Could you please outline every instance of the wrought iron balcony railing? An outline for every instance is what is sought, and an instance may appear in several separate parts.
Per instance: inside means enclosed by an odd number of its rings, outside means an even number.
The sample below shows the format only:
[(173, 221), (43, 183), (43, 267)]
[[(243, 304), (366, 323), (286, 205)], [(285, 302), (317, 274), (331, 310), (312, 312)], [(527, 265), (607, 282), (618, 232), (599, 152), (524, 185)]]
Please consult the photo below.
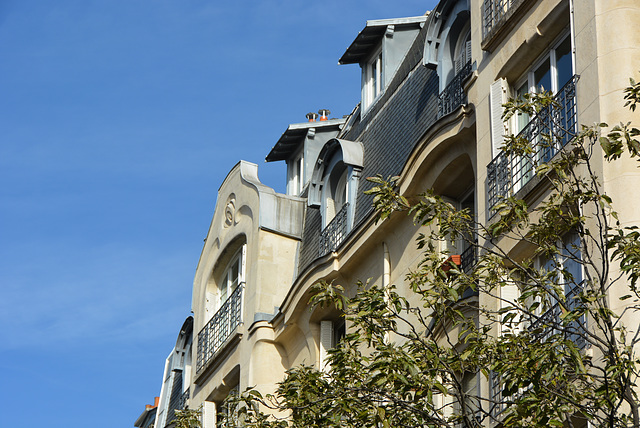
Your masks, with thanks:
[(242, 323), (242, 305), (245, 283), (240, 283), (211, 319), (198, 334), (197, 357), (197, 365), (196, 372), (198, 373), (202, 370), (230, 336), (233, 331)]
[(541, 110), (517, 135), (517, 139), (526, 139), (533, 147), (533, 153), (526, 155), (507, 154), (502, 150), (491, 162), (487, 168), (487, 181), (489, 216), (492, 217), (495, 213), (494, 207), (502, 199), (514, 194), (528, 183), (534, 176), (537, 165), (542, 162), (547, 162), (577, 134), (576, 83), (579, 77), (578, 75), (572, 77), (554, 97), (555, 103)]
[(531, 1), (529, 0), (485, 0), (483, 4), (483, 37), (485, 37), (505, 23), (516, 8), (526, 1)]
[[(533, 338), (536, 342), (548, 340), (552, 335), (563, 333), (567, 339), (571, 340), (576, 345), (578, 349), (584, 349), (588, 346), (584, 336), (586, 326), (586, 318), (584, 315), (573, 321), (563, 326), (562, 324), (561, 317), (563, 310), (560, 303), (556, 303), (549, 309), (539, 316), (529, 324), (528, 329), (532, 334)], [(500, 375), (495, 372), (491, 372), (490, 381), (490, 398), (492, 405), (491, 414), (495, 417), (505, 410), (506, 406), (506, 402), (516, 399), (522, 394), (526, 392), (526, 388), (508, 397), (504, 396), (503, 392), (504, 386)], [(576, 299), (582, 288), (582, 283), (575, 284), (565, 296), (565, 304), (567, 309), (572, 310), (576, 308), (581, 303)]]
[(348, 231), (347, 228), (347, 217), (349, 208), (349, 204), (345, 203), (340, 210), (321, 233), (319, 246), (320, 256), (336, 250), (346, 237)]
[[(587, 344), (584, 335), (586, 324), (586, 317), (583, 315), (576, 320), (564, 325), (562, 324), (561, 317), (563, 310), (563, 306), (558, 302), (534, 320), (529, 325), (529, 329), (534, 335), (538, 341), (544, 341), (556, 334), (563, 333), (566, 339), (570, 340), (575, 344), (578, 349), (584, 349)], [(582, 283), (573, 286), (566, 294), (565, 299), (566, 308), (570, 310), (577, 308), (580, 303), (577, 299), (578, 295), (582, 289)]]
[(178, 403), (178, 408), (179, 410), (183, 410), (187, 408), (188, 406), (188, 402), (190, 394), (190, 390), (188, 388), (180, 397)]
[(463, 81), (471, 74), (472, 68), (472, 64), (470, 60), (455, 76), (452, 80), (439, 95), (438, 100), (438, 119), (454, 111), (458, 107), (466, 102), (466, 95), (463, 88)]
[(477, 255), (476, 246), (477, 245), (473, 244), (463, 251), (460, 256), (460, 269), (466, 274), (470, 274), (477, 260)]

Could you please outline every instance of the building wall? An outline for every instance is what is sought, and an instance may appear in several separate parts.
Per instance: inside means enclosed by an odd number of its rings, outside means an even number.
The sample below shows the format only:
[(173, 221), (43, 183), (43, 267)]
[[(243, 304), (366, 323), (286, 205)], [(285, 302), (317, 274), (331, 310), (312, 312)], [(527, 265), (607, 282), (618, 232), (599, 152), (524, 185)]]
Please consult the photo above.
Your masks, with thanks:
[[(640, 6), (636, 0), (578, 0), (572, 13), (570, 0), (542, 0), (525, 2), (503, 28), (488, 39), (483, 36), (482, 0), (459, 1), (470, 8), (473, 74), (463, 82), (468, 101), (443, 117), (438, 116), (439, 69), (422, 65), (428, 26), (419, 33), (385, 92), (362, 117), (351, 118), (339, 138), (364, 144), (364, 166), (357, 196), (354, 227), (334, 253), (322, 254), (318, 251), (322, 219), (318, 208), (308, 207), (305, 199), (280, 195), (258, 182), (256, 166), (241, 161), (221, 185), (213, 219), (196, 273), (193, 298), (195, 336), (214, 314), (207, 310), (207, 290), (215, 280), (215, 271), (222, 269), (241, 245), (246, 245), (246, 283), (242, 324), (204, 372), (192, 374), (192, 407), (198, 407), (203, 401), (220, 401), (235, 387), (257, 386), (263, 392), (272, 392), (286, 370), (301, 364), (314, 364), (320, 369), (320, 321), (338, 319), (338, 312), (329, 308), (309, 308), (310, 288), (320, 280), (336, 282), (354, 294), (357, 281), (395, 284), (400, 292), (407, 291), (406, 276), (423, 256), (414, 243), (420, 231), (409, 217), (399, 214), (376, 224), (371, 206), (372, 198), (363, 192), (373, 186), (364, 179), (372, 175), (400, 175), (400, 192), (412, 196), (430, 188), (458, 203), (464, 195), (473, 192), (478, 221), (489, 223), (487, 200), (487, 166), (493, 158), (490, 87), (497, 79), (505, 79), (511, 88), (562, 33), (573, 27), (575, 46), (575, 73), (580, 75), (577, 86), (578, 123), (637, 121), (622, 105), (622, 91), (631, 75), (639, 78), (637, 67), (640, 62)], [(616, 201), (623, 225), (640, 224), (640, 206), (625, 194), (640, 182), (636, 160), (608, 164), (599, 160), (596, 166), (608, 194)], [(504, 241), (499, 243), (519, 258), (532, 250), (517, 243)], [(534, 206), (549, 193), (541, 184), (527, 195)], [(489, 308), (497, 306), (493, 296), (470, 297)], [(452, 10), (455, 0), (442, 0), (438, 11)], [(305, 165), (313, 165), (312, 159), (305, 159)], [(480, 390), (489, 391), (485, 381)]]

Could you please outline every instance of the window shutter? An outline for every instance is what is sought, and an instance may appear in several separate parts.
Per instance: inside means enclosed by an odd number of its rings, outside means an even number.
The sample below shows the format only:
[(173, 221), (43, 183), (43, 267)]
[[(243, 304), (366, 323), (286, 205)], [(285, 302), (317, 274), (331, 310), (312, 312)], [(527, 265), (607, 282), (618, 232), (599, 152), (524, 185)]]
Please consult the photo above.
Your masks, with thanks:
[(202, 428), (216, 428), (216, 406), (214, 402), (204, 401), (202, 406), (202, 410), (201, 417)]
[(323, 371), (327, 364), (326, 360), (328, 355), (328, 350), (333, 347), (333, 321), (326, 320), (320, 322), (320, 367)]
[[(517, 307), (517, 300), (520, 294), (520, 291), (516, 283), (509, 281), (501, 287), (500, 293), (501, 297), (500, 304), (500, 308), (504, 309), (508, 307)], [(503, 333), (511, 332), (515, 333), (519, 332), (520, 328), (519, 321), (519, 315), (515, 315), (517, 316), (511, 320), (509, 328), (505, 325), (501, 325), (501, 329)], [(501, 318), (504, 318), (505, 314), (501, 314)]]
[(450, 394), (446, 395), (442, 395), (443, 410), (444, 419), (452, 417), (454, 413), (453, 409), (454, 405), (454, 396)]
[(245, 243), (242, 247), (241, 251), (240, 260), (240, 274), (239, 283), (241, 283), (245, 282), (246, 266), (246, 245)]
[(445, 420), (449, 418), (453, 415), (453, 409), (454, 397), (449, 394), (444, 394), (438, 390), (433, 395), (433, 402), (436, 410), (439, 410), (442, 414), (442, 416)]
[(504, 109), (502, 105), (506, 102), (507, 94), (507, 84), (506, 79), (499, 79), (492, 83), (490, 88), (491, 124), (492, 155), (494, 158), (498, 154), (500, 149), (504, 142), (504, 136), (506, 132), (504, 123), (502, 119), (502, 115)]
[(455, 75), (457, 75), (460, 71), (462, 67), (462, 63), (464, 59), (464, 52), (461, 52), (456, 58), (454, 61), (455, 69)]
[(465, 64), (464, 65), (472, 60), (471, 41), (472, 40), (468, 40), (467, 42), (466, 40), (466, 44), (465, 48), (466, 52)]

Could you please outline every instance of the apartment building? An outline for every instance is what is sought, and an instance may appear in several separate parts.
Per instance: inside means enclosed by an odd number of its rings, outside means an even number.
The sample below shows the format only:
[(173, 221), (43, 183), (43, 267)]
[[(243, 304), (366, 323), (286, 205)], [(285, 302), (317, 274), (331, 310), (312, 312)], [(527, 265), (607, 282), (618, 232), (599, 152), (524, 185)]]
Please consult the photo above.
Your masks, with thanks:
[[(501, 120), (502, 104), (510, 97), (538, 91), (552, 91), (561, 107), (553, 113), (567, 131), (556, 146), (536, 149), (535, 157), (549, 159), (568, 142), (579, 124), (627, 122), (635, 118), (622, 106), (622, 91), (640, 64), (640, 4), (634, 0), (441, 0), (434, 10), (410, 18), (369, 20), (339, 60), (340, 65), (358, 64), (362, 71), (362, 100), (349, 115), (335, 120), (327, 110), (307, 114), (307, 120), (289, 125), (267, 154), (266, 161), (287, 163), (287, 194), (281, 194), (259, 182), (257, 165), (241, 161), (233, 168), (219, 188), (213, 218), (196, 271), (193, 290), (193, 370), (184, 380), (190, 408), (202, 408), (204, 428), (212, 428), (228, 394), (251, 386), (271, 393), (288, 369), (304, 363), (322, 368), (326, 353), (345, 333), (347, 327), (334, 309), (308, 307), (311, 286), (322, 279), (348, 286), (367, 279), (381, 285), (395, 284), (400, 292), (406, 291), (405, 277), (423, 256), (414, 243), (420, 231), (407, 216), (393, 216), (383, 222), (374, 222), (369, 175), (398, 176), (400, 192), (411, 196), (431, 188), (455, 206), (472, 209), (478, 221), (487, 225), (495, 214), (493, 207), (502, 196), (517, 195), (535, 206), (548, 192), (545, 182), (536, 178), (531, 164), (500, 151), (505, 133), (522, 133), (534, 141), (548, 124), (549, 117), (519, 115), (506, 124)], [(608, 165), (600, 155), (596, 165), (607, 194), (617, 201), (622, 225), (640, 224), (638, 203), (624, 193), (640, 183), (640, 174), (633, 160)], [(476, 254), (465, 241), (447, 243), (446, 252), (458, 255), (462, 270), (471, 268)], [(473, 307), (497, 305), (492, 298), (470, 290), (464, 296), (469, 317), (479, 316)], [(480, 376), (469, 380), (470, 386), (490, 394), (498, 394), (492, 384)]]

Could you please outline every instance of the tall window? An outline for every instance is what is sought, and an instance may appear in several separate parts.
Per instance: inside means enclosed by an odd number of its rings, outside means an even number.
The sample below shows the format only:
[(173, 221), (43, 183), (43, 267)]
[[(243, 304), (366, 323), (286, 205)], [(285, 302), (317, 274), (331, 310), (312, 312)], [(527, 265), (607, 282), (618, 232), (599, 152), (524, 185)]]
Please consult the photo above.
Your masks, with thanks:
[(242, 271), (244, 246), (233, 258), (227, 267), (218, 286), (219, 306), (221, 306), (231, 295), (242, 281)]
[[(563, 107), (557, 108), (553, 106), (540, 112), (537, 119), (537, 135), (529, 135), (532, 145), (536, 146), (534, 157), (514, 157), (511, 162), (511, 168), (514, 179), (514, 191), (517, 191), (534, 176), (534, 162), (548, 162), (567, 141), (565, 137), (559, 137), (572, 129), (560, 129), (562, 128), (572, 128), (572, 121), (573, 111), (565, 111)], [(515, 87), (514, 94), (516, 98), (521, 98), (528, 93), (535, 93), (550, 92), (556, 95), (573, 78), (573, 72), (570, 35), (565, 35), (541, 58), (537, 61), (521, 79)], [(511, 127), (516, 135), (525, 129), (533, 119), (528, 113), (520, 112), (512, 118)], [(550, 143), (544, 136), (556, 135)]]
[(334, 166), (329, 173), (325, 184), (327, 191), (325, 195), (325, 216), (324, 214), (325, 223), (328, 224), (336, 215), (341, 209), (347, 201), (347, 186), (348, 170), (345, 164), (341, 160), (334, 165)]
[(384, 89), (383, 72), (383, 61), (382, 51), (381, 49), (365, 64), (364, 75), (365, 84), (364, 91), (364, 108), (367, 109), (381, 93)]
[(288, 168), (288, 172), (289, 176), (287, 190), (289, 195), (298, 195), (302, 192), (304, 183), (303, 180), (303, 158), (301, 153), (297, 156), (289, 161)]
[[(573, 77), (573, 70), (571, 52), (571, 40), (569, 35), (566, 35), (549, 50), (520, 80), (516, 86), (514, 95), (517, 99), (527, 93), (541, 93), (545, 91), (550, 91), (555, 94)], [(520, 113), (515, 119), (514, 125), (516, 133), (523, 129), (529, 123), (530, 117), (524, 113)]]

